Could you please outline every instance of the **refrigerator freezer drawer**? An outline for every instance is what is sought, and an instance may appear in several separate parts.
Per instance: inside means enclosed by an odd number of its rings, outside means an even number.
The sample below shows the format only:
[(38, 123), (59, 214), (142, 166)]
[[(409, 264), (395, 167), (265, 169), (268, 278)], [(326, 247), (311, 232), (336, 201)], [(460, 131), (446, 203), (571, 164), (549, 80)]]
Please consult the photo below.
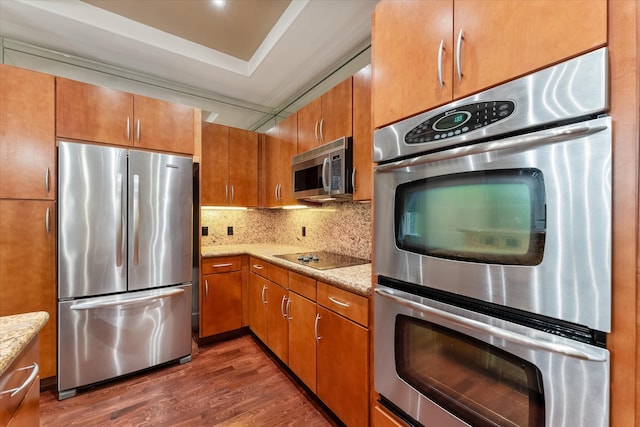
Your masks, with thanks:
[(62, 302), (59, 303), (58, 390), (69, 397), (76, 393), (67, 391), (191, 355), (191, 310), (192, 288), (191, 283), (168, 288)]

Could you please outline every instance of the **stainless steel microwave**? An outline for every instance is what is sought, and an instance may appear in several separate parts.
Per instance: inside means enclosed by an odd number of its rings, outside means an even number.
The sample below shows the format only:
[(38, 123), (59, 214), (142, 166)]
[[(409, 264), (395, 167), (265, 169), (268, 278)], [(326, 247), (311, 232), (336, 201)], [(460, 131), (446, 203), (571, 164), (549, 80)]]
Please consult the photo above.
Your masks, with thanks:
[(353, 185), (352, 137), (342, 137), (333, 141), (297, 155), (292, 158), (293, 191), (295, 198), (322, 202), (331, 200), (352, 199)]

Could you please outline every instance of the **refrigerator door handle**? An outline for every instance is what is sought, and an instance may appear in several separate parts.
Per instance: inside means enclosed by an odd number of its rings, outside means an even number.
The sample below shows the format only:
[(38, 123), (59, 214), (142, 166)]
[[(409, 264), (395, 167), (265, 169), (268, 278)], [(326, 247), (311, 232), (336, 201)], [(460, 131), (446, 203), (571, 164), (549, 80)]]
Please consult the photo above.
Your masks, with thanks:
[(140, 220), (139, 203), (139, 175), (134, 175), (133, 178), (133, 228), (134, 240), (133, 257), (133, 261), (134, 265), (139, 265), (139, 224)]
[(118, 221), (118, 224), (116, 232), (116, 266), (121, 268), (122, 264), (123, 249), (124, 239), (123, 233), (124, 231), (124, 217), (122, 197), (123, 197), (123, 175), (118, 173), (116, 181), (116, 205)]
[(126, 299), (122, 299), (97, 302), (84, 302), (72, 305), (69, 309), (73, 310), (87, 310), (107, 308), (126, 305), (136, 305), (145, 304), (151, 301), (167, 298), (179, 295), (185, 293), (184, 289), (175, 289), (159, 294), (141, 297), (134, 297)]

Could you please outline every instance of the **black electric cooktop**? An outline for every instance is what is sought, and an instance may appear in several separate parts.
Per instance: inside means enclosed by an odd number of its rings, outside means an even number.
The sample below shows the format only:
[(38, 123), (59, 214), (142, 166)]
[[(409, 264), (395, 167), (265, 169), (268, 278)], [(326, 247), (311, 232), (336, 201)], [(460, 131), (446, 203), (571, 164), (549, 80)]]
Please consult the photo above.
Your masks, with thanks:
[(313, 251), (311, 252), (302, 252), (298, 253), (274, 255), (276, 257), (320, 270), (326, 270), (336, 268), (345, 267), (369, 263), (370, 261), (365, 259), (324, 251)]

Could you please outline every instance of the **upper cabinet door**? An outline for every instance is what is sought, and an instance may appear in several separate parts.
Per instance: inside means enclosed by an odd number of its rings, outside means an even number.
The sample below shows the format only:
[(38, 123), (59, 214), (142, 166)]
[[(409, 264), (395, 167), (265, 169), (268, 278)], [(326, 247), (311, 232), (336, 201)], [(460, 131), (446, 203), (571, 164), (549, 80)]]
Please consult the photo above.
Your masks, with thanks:
[(453, 39), (453, 0), (383, 1), (376, 6), (372, 27), (373, 101), (373, 114), (374, 126), (378, 128), (450, 101), (453, 93), (452, 76), (452, 60), (454, 52)]
[(277, 125), (268, 131), (265, 138), (265, 157), (263, 166), (265, 173), (265, 201), (266, 207), (275, 207), (280, 206), (293, 205), (297, 203), (296, 199), (293, 197), (292, 182), (292, 169), (291, 160), (297, 151), (297, 113), (293, 113)]
[[(454, 77), (455, 83), (454, 98), (459, 98), (545, 67), (607, 44), (607, 0), (540, 0), (528, 1), (506, 0), (454, 0), (455, 27), (453, 36), (460, 54), (460, 64), (454, 59), (455, 64)], [(459, 80), (458, 67), (463, 76)]]
[(229, 128), (229, 183), (230, 189), (229, 204), (233, 206), (250, 207), (258, 207), (258, 137), (257, 133), (246, 130), (234, 128)]
[(133, 114), (133, 95), (115, 90), (57, 77), (56, 82), (56, 133), (57, 137), (127, 146), (133, 146), (134, 119)]
[(353, 94), (352, 83), (352, 76), (345, 80), (321, 96), (322, 108), (322, 116), (319, 127), (320, 144), (327, 143), (344, 136), (352, 136), (352, 98)]
[(55, 181), (56, 177), (55, 160), (55, 140), (54, 77), (49, 75), (0, 64), (0, 199), (34, 199), (51, 200), (55, 199)]
[(367, 66), (353, 76), (353, 174), (352, 178), (353, 190), (353, 200), (371, 200), (373, 189), (372, 139), (373, 133), (371, 118), (371, 67)]
[(319, 128), (322, 115), (322, 107), (321, 98), (317, 98), (302, 108), (297, 113), (297, 140), (297, 152), (300, 153), (310, 150), (320, 144)]
[(227, 206), (229, 198), (229, 189), (228, 185), (229, 181), (229, 127), (212, 123), (202, 122), (202, 151), (201, 174), (201, 205), (206, 206)]
[(135, 126), (135, 136), (134, 145), (138, 147), (178, 153), (193, 154), (194, 150), (194, 109), (188, 106), (171, 103), (156, 99), (135, 95), (134, 100)]

